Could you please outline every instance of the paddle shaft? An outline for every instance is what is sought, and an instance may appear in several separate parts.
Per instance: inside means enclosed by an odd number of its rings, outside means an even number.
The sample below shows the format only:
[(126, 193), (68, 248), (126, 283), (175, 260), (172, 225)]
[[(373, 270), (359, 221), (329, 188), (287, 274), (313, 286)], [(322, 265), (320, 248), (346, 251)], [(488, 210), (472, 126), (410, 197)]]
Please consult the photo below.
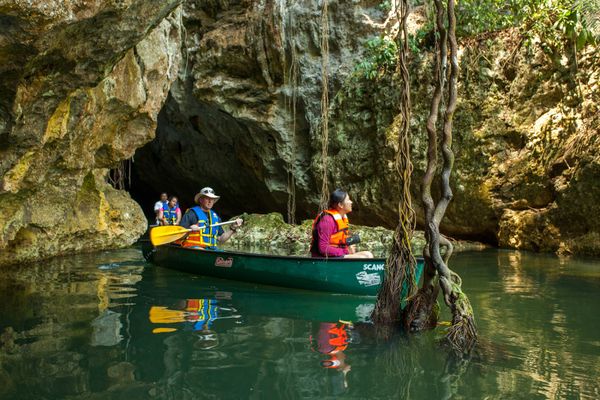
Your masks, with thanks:
[[(231, 220), (233, 221), (228, 221), (215, 224), (211, 225), (209, 225), (209, 227), (213, 227), (227, 225), (231, 224), (236, 223), (236, 220)], [(204, 227), (206, 227), (206, 225), (201, 226)]]
[[(210, 227), (214, 227), (228, 225), (235, 223), (236, 223), (236, 220), (232, 220), (234, 221), (227, 221), (207, 226)], [(206, 225), (200, 225), (202, 226), (198, 226), (202, 229), (206, 228)], [(189, 232), (191, 232), (193, 230), (191, 229), (185, 229)]]
[[(167, 225), (153, 228), (150, 233), (150, 238), (153, 245), (159, 245), (169, 243), (176, 240), (180, 239), (187, 234), (193, 230), (182, 227), (180, 226), (173, 226)], [(208, 226), (211, 227), (226, 225), (236, 223), (235, 219), (234, 221), (228, 221), (215, 224)], [(205, 229), (207, 225), (202, 225), (199, 229)]]
[[(210, 227), (214, 227), (226, 225), (232, 224), (236, 222), (235, 220), (231, 221), (228, 221), (215, 224), (211, 225), (208, 226)], [(198, 226), (202, 229), (206, 228), (206, 225), (200, 225), (202, 226)], [(187, 232), (191, 232), (193, 230), (191, 229), (186, 229)]]

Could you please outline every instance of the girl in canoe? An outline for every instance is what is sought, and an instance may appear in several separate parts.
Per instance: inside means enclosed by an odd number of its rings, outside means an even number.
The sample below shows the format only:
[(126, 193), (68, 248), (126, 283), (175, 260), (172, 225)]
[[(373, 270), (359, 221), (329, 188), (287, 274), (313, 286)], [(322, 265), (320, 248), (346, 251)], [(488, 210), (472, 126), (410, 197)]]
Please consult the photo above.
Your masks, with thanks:
[(310, 250), (312, 257), (333, 257), (356, 258), (373, 258), (373, 254), (369, 251), (355, 251), (355, 244), (359, 242), (358, 235), (350, 235), (347, 214), (352, 211), (352, 202), (347, 192), (340, 189), (336, 189), (331, 193), (329, 198), (328, 209), (320, 213), (315, 219), (312, 226), (312, 238)]
[(180, 209), (178, 205), (178, 200), (176, 196), (171, 196), (168, 200), (167, 204), (160, 209), (158, 218), (160, 225), (164, 226), (167, 225), (178, 225), (181, 219), (181, 213)]

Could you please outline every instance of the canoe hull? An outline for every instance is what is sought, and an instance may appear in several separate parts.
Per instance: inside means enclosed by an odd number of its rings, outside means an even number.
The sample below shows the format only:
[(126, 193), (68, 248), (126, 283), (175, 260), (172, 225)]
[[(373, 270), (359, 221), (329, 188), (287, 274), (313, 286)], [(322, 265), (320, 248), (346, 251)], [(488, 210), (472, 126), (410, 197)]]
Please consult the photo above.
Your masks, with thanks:
[[(158, 246), (150, 251), (146, 250), (147, 259), (156, 265), (189, 273), (261, 284), (319, 291), (373, 296), (377, 294), (379, 288), (384, 279), (385, 259), (346, 259), (332, 258), (328, 259), (301, 257), (261, 255), (248, 253), (191, 249), (173, 245)], [(417, 279), (419, 279), (422, 271), (423, 261), (418, 259), (417, 272)]]

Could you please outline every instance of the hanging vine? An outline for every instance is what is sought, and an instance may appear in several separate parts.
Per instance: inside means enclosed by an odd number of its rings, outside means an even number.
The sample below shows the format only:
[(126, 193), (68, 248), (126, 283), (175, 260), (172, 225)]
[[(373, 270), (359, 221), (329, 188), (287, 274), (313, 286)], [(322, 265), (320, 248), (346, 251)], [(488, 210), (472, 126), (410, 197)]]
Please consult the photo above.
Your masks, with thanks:
[[(429, 246), (433, 261), (440, 278), (440, 283), (444, 296), (445, 303), (449, 306), (452, 312), (452, 324), (446, 335), (446, 341), (458, 352), (469, 352), (476, 343), (477, 336), (472, 308), (468, 299), (461, 289), (462, 282), (459, 276), (447, 267), (447, 257), (443, 258), (440, 252), (440, 247), (444, 245), (448, 246), (447, 240), (435, 240), (435, 232), (440, 239), (439, 225), (449, 203), (452, 198), (452, 192), (450, 186), (450, 176), (454, 162), (454, 154), (452, 150), (452, 134), (453, 118), (456, 107), (457, 97), (458, 62), (456, 32), (455, 0), (448, 0), (447, 7), (448, 29), (448, 40), (450, 48), (450, 75), (448, 93), (448, 104), (444, 116), (443, 138), (442, 140), (443, 168), (441, 176), (442, 182), (442, 196), (436, 207), (433, 221), (428, 221), (428, 228), (433, 236)], [(441, 7), (441, 2), (437, 0), (435, 5)]]
[(321, 154), (322, 166), (322, 181), (320, 205), (320, 211), (326, 209), (329, 195), (328, 180), (328, 138), (329, 104), (328, 72), (329, 64), (329, 29), (328, 6), (328, 0), (323, 0), (322, 4), (321, 21), (321, 39), (322, 85), (321, 108), (321, 119), (320, 123), (321, 131), (321, 140), (322, 150)]
[[(296, 28), (295, 19), (287, 10), (294, 10), (289, 6), (285, 0), (281, 7), (282, 19), (282, 39), (284, 79), (284, 87), (290, 90), (286, 98), (285, 105), (286, 115), (291, 115), (287, 130), (290, 132), (289, 147), (290, 154), (287, 160), (287, 191), (288, 195), (287, 208), (287, 222), (290, 224), (295, 224), (296, 205), (296, 189), (295, 174), (296, 152), (296, 121), (297, 105), (298, 83), (298, 59), (296, 46), (293, 40), (296, 36), (297, 29)], [(289, 57), (286, 49), (289, 42)]]
[[(426, 128), (428, 136), (427, 165), (421, 184), (421, 199), (424, 209), (426, 221), (431, 221), (433, 217), (434, 203), (431, 194), (431, 186), (437, 167), (437, 137), (436, 128), (444, 84), (445, 73), (447, 62), (447, 32), (445, 28), (443, 10), (437, 1), (435, 9), (436, 13), (435, 34), (436, 39), (434, 68), (435, 78), (434, 91), (432, 97)], [(406, 330), (417, 331), (435, 327), (438, 319), (439, 307), (436, 301), (439, 289), (436, 269), (431, 260), (429, 245), (422, 250), (425, 262), (423, 284), (418, 293), (409, 302), (403, 313), (403, 325)], [(430, 240), (426, 229), (425, 234), (428, 245)]]
[(131, 179), (132, 169), (133, 157), (128, 159), (122, 160), (118, 163), (117, 167), (109, 170), (107, 177), (107, 182), (116, 189), (121, 190), (125, 190), (131, 187)]
[(412, 252), (411, 243), (416, 220), (411, 198), (410, 187), (413, 167), (410, 158), (410, 123), (411, 113), (410, 78), (407, 63), (407, 56), (409, 52), (408, 44), (407, 21), (409, 13), (408, 0), (402, 0), (396, 6), (396, 13), (399, 24), (399, 28), (396, 40), (398, 51), (396, 74), (400, 76), (400, 93), (399, 112), (400, 124), (398, 132), (398, 148), (395, 160), (395, 168), (399, 181), (400, 200), (398, 206), (399, 221), (394, 234), (392, 248), (386, 262), (386, 279), (379, 292), (372, 318), (374, 322), (380, 326), (390, 326), (399, 320), (401, 306), (400, 301), (402, 297), (412, 297), (417, 291), (417, 285), (415, 271), (416, 261)]

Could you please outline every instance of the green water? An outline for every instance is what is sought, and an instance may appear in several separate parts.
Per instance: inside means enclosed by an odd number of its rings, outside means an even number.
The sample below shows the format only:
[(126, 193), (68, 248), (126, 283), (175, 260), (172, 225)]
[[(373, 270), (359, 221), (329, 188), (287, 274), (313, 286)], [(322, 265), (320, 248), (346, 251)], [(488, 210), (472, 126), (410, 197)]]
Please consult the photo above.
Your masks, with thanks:
[[(378, 342), (366, 320), (374, 299), (295, 291), (200, 278), (144, 264), (139, 250), (132, 249), (51, 260), (35, 265), (3, 269), (0, 279), (0, 399), (294, 399), (298, 398), (525, 399), (600, 399), (600, 260), (561, 260), (557, 257), (505, 251), (468, 252), (454, 256), (452, 266), (464, 279), (463, 287), (472, 301), (482, 342), (478, 358), (460, 362), (435, 345), (436, 331), (406, 338), (400, 335), (390, 342)], [(342, 337), (327, 332), (339, 318), (355, 320), (354, 328), (336, 332)], [(338, 353), (327, 353), (337, 346)]]

